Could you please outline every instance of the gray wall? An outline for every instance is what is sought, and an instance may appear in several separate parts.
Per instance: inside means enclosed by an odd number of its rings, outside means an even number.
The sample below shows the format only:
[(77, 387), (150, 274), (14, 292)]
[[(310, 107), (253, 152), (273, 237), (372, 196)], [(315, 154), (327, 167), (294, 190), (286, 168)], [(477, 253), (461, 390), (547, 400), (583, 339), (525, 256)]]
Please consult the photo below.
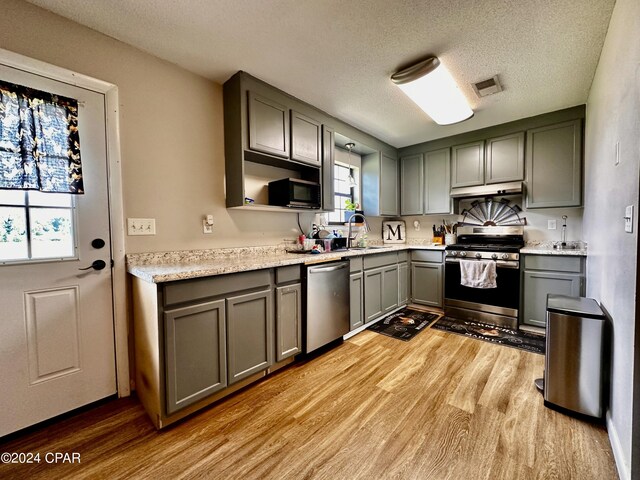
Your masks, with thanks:
[[(589, 248), (587, 267), (587, 295), (601, 302), (613, 318), (613, 350), (611, 404), (608, 414), (608, 429), (621, 478), (640, 478), (640, 467), (635, 461), (638, 446), (638, 431), (632, 432), (632, 418), (640, 412), (633, 404), (638, 402), (638, 383), (634, 381), (637, 353), (634, 348), (636, 312), (637, 268), (637, 243), (640, 151), (639, 147), (640, 125), (640, 2), (636, 0), (617, 0), (588, 100), (586, 122), (585, 205), (583, 229)], [(624, 233), (623, 217), (626, 205), (634, 205), (635, 217), (633, 234)], [(620, 164), (614, 165), (616, 141), (620, 147)]]

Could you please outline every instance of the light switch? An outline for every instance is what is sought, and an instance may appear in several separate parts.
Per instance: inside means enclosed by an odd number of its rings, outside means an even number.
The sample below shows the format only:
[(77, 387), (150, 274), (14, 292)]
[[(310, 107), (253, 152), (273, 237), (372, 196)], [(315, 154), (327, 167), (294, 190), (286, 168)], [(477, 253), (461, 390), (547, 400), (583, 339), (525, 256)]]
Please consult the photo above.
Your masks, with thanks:
[(127, 229), (128, 235), (132, 236), (145, 235), (156, 235), (155, 219), (151, 218), (127, 218)]
[(556, 230), (557, 228), (557, 223), (555, 219), (551, 220), (548, 220), (548, 229), (551, 230)]
[(626, 206), (624, 219), (625, 221), (625, 232), (630, 233), (632, 233), (633, 229), (633, 205)]

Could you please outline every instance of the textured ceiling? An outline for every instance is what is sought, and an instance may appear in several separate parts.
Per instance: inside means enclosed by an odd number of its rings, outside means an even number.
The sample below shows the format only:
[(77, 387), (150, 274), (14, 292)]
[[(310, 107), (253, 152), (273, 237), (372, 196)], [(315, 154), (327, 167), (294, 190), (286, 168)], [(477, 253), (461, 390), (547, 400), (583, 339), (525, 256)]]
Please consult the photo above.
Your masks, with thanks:
[[(400, 147), (584, 103), (589, 91), (615, 0), (297, 0), (30, 0), (30, 2), (221, 83), (241, 69), (395, 146)], [(394, 71), (429, 55), (437, 55), (453, 74), (476, 113), (471, 120), (452, 126), (437, 126), (388, 80)], [(479, 100), (469, 84), (491, 77), (498, 73), (505, 91)]]

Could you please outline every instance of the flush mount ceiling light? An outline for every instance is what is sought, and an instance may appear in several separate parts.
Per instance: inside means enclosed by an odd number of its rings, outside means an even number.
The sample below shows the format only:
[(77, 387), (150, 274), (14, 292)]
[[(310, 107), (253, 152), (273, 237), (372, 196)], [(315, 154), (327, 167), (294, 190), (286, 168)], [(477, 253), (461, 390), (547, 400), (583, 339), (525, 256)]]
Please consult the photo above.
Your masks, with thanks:
[(423, 61), (402, 70), (392, 75), (391, 80), (413, 101), (438, 124), (445, 125), (461, 122), (473, 116), (473, 111), (451, 75), (441, 63), (437, 57), (431, 57)]

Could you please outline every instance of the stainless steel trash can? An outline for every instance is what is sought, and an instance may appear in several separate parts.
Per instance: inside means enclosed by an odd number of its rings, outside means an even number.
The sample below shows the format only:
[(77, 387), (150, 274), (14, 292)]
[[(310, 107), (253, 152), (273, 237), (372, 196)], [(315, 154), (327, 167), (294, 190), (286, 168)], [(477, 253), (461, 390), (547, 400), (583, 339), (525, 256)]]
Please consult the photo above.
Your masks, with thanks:
[(602, 418), (604, 413), (603, 399), (605, 374), (604, 363), (606, 324), (606, 317), (596, 300), (588, 298), (549, 294), (547, 298), (546, 321), (546, 353), (545, 357), (544, 404), (551, 408), (574, 412), (592, 417)]

